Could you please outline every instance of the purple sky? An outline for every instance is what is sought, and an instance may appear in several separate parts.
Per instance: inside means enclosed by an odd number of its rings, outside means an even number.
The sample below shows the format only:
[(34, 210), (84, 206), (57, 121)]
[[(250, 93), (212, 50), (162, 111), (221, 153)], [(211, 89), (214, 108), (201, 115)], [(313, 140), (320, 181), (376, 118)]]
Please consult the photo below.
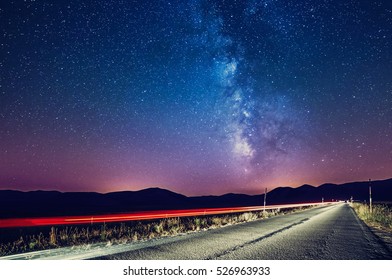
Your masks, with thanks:
[(391, 7), (388, 1), (337, 1), (281, 0), (207, 1), (199, 0), (177, 1), (136, 1), (69, 1), (63, 3), (7, 1), (0, 5), (0, 26), (3, 34), (0, 50), (0, 189), (82, 191), (107, 192), (121, 190), (133, 190), (158, 186), (188, 195), (234, 193), (262, 193), (265, 187), (317, 185), (327, 182), (338, 183), (392, 177), (392, 102)]

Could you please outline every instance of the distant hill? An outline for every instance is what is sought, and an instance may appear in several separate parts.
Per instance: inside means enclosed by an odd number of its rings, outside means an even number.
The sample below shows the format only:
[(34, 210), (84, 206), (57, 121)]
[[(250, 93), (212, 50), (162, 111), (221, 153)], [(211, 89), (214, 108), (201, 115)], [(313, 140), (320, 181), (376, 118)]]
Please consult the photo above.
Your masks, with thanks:
[[(0, 190), (0, 218), (23, 217), (41, 217), (73, 215), (89, 215), (106, 214), (165, 209), (180, 209), (224, 207), (247, 206), (262, 205), (265, 195), (226, 194), (221, 196), (208, 196), (188, 197), (168, 190), (157, 188), (151, 188), (138, 191), (132, 191), (114, 192), (105, 194), (90, 192), (68, 192), (64, 193), (55, 191), (35, 191), (25, 192), (10, 190)], [(352, 196), (354, 200), (368, 200), (368, 182), (354, 182), (343, 184), (324, 184), (318, 187), (306, 185), (297, 188), (287, 187), (279, 187), (267, 193), (267, 205), (275, 204), (307, 202), (320, 202), (323, 197), (325, 201), (338, 200), (348, 200)], [(373, 201), (392, 201), (392, 179), (372, 181), (372, 193)]]
[(114, 192), (105, 194), (90, 192), (65, 192), (65, 193), (54, 191), (33, 191), (25, 192), (9, 190), (0, 191), (0, 218), (21, 217), (43, 217), (73, 215), (108, 214), (148, 210), (171, 209), (176, 209), (187, 208), (189, 199), (185, 196), (166, 190), (158, 188), (143, 189), (145, 190), (135, 191)]
[[(267, 196), (268, 201), (275, 204), (297, 202), (319, 202), (323, 197), (325, 201), (338, 200), (349, 200), (352, 196), (354, 200), (364, 201), (369, 199), (369, 181), (363, 182), (354, 182), (342, 184), (324, 184), (318, 187), (308, 185), (304, 185), (298, 188), (284, 187), (277, 188), (268, 193)], [(385, 180), (371, 181), (372, 191), (372, 197), (373, 201), (392, 201), (392, 179)]]

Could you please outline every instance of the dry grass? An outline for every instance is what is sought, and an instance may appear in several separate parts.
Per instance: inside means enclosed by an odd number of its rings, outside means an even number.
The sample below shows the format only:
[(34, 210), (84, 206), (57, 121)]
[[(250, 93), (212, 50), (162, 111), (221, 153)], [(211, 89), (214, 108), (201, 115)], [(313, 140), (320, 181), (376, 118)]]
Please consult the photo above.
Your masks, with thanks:
[(378, 227), (392, 232), (392, 213), (391, 208), (386, 205), (379, 204), (373, 205), (371, 213), (369, 205), (361, 203), (353, 203), (352, 206), (358, 215), (364, 222), (370, 226), (374, 227)]
[(64, 227), (56, 227), (46, 228), (46, 233), (41, 232), (34, 234), (24, 234), (20, 230), (14, 233), (15, 241), (5, 242), (0, 243), (0, 256), (47, 249), (104, 242), (108, 244), (122, 244), (132, 242), (145, 240), (167, 236), (171, 236), (189, 232), (199, 231), (214, 228), (266, 218), (299, 210), (291, 209), (287, 211), (280, 211), (279, 209), (265, 212), (250, 212), (225, 215), (205, 216), (163, 219), (151, 221), (120, 223), (84, 226)]

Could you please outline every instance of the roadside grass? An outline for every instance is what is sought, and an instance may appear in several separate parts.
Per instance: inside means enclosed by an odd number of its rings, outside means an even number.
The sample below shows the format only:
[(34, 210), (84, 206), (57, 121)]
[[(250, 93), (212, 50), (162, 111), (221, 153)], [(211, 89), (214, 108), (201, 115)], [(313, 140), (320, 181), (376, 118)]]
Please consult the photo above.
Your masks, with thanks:
[(385, 204), (374, 204), (372, 207), (372, 211), (371, 213), (369, 205), (361, 203), (353, 203), (352, 206), (359, 218), (363, 220), (367, 224), (372, 227), (380, 228), (392, 233), (392, 208)]
[(0, 240), (0, 256), (4, 256), (9, 255), (34, 251), (71, 246), (85, 245), (102, 242), (106, 242), (108, 247), (114, 244), (123, 244), (131, 242), (143, 241), (151, 239), (205, 230), (246, 222), (257, 220), (307, 209), (309, 207), (300, 207), (298, 208), (286, 209), (283, 211), (279, 209), (266, 211), (237, 213), (222, 215), (205, 216), (174, 218), (163, 219), (148, 221), (134, 221), (123, 223), (119, 223), (84, 225), (70, 227), (66, 226), (16, 229), (14, 231), (0, 232), (5, 239)]

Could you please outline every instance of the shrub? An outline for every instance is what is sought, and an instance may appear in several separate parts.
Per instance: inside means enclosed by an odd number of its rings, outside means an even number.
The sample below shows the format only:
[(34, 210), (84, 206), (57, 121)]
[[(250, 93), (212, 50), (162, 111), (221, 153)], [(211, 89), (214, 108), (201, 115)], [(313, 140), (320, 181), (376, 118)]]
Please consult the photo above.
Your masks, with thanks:
[(388, 206), (380, 204), (376, 204), (372, 206), (372, 211), (370, 211), (369, 205), (361, 203), (353, 203), (352, 205), (355, 211), (360, 218), (366, 223), (372, 226), (380, 227), (391, 230), (392, 228), (392, 211)]

